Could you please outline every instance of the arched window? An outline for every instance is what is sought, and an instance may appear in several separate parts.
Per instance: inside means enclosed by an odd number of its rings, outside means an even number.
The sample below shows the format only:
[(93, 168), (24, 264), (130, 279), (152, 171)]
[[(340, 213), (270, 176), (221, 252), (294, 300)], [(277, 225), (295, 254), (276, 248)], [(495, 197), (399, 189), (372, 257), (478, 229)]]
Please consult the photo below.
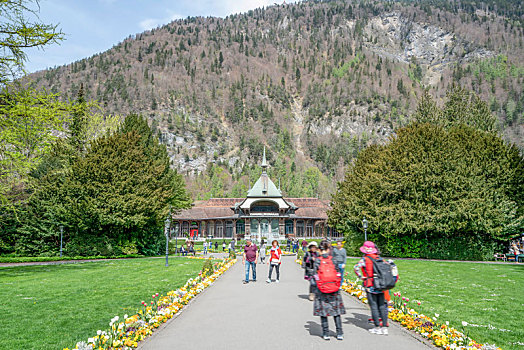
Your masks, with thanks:
[(254, 203), (253, 203), (250, 209), (251, 213), (277, 213), (279, 212), (279, 208), (277, 204), (273, 202), (269, 201), (258, 201)]

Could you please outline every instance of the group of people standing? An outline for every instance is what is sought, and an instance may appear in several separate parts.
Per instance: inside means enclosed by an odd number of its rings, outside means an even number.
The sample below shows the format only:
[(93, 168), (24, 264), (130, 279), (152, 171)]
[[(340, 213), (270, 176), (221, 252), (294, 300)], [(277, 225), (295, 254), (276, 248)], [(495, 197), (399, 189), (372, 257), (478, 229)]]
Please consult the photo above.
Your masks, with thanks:
[[(343, 340), (341, 317), (346, 312), (340, 292), (343, 280), (347, 255), (341, 241), (337, 242), (337, 246), (333, 247), (328, 241), (324, 240), (319, 244), (313, 241), (308, 244), (308, 250), (305, 254), (302, 263), (305, 273), (305, 278), (309, 283), (309, 300), (314, 301), (313, 314), (321, 318), (322, 333), (325, 340), (330, 340), (329, 333), (328, 317), (333, 316), (338, 340)], [(379, 259), (378, 249), (373, 242), (366, 241), (360, 249), (364, 256), (354, 267), (354, 271), (363, 281), (371, 309), (372, 319), (375, 327), (369, 330), (372, 334), (388, 335), (388, 310), (384, 292), (374, 286), (375, 266), (374, 262)]]
[[(251, 239), (247, 239), (242, 258), (242, 262), (245, 266), (245, 278), (243, 283), (246, 284), (250, 282), (249, 275), (251, 269), (252, 273), (252, 282), (256, 282), (256, 265), (259, 258), (261, 263), (265, 263), (267, 248), (266, 244), (264, 240), (261, 241), (261, 246), (257, 247), (252, 241)], [(272, 273), (274, 269), (276, 272), (276, 278), (275, 282), (279, 284), (280, 276), (280, 269), (282, 258), (282, 253), (277, 240), (273, 240), (269, 252), (269, 258), (267, 261), (269, 268), (267, 283), (272, 283)]]

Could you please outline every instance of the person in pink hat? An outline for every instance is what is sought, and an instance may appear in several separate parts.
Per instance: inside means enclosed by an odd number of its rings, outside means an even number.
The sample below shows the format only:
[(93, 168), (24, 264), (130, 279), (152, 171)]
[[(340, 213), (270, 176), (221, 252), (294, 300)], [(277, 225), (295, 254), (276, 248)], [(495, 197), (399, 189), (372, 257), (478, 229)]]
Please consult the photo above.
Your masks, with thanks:
[[(388, 335), (388, 310), (385, 301), (384, 292), (374, 288), (373, 259), (379, 258), (378, 251), (374, 243), (366, 240), (360, 250), (364, 255), (362, 259), (354, 266), (354, 270), (358, 277), (363, 280), (363, 285), (366, 289), (368, 300), (371, 310), (373, 321), (375, 327), (369, 330), (371, 334)], [(381, 326), (380, 319), (383, 321)]]

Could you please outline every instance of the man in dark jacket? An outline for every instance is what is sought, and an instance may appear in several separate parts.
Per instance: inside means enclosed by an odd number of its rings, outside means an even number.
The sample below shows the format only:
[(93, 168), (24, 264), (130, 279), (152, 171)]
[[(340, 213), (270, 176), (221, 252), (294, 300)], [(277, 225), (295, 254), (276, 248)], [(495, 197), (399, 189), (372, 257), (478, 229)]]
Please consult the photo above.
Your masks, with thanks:
[(315, 273), (314, 270), (314, 263), (318, 255), (318, 246), (316, 242), (312, 241), (309, 245), (309, 250), (305, 254), (303, 260), (302, 265), (305, 270), (305, 279), (309, 281), (310, 284), (309, 289), (309, 300), (312, 301), (314, 300), (316, 284), (315, 280), (313, 277)]

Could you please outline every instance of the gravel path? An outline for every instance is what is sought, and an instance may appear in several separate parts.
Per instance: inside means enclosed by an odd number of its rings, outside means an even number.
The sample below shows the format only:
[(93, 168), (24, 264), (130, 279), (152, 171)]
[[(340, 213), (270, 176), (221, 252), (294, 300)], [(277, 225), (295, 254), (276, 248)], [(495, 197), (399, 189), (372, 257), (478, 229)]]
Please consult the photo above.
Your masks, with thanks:
[[(294, 261), (294, 257), (284, 257), (281, 272), (281, 283), (267, 284), (267, 265), (257, 265), (258, 282), (242, 285), (243, 266), (240, 261), (225, 274), (208, 290), (192, 302), (190, 306), (177, 317), (169, 322), (141, 345), (141, 350), (184, 349), (245, 349), (249, 350), (264, 349), (317, 349), (321, 346), (324, 348), (362, 350), (377, 349), (400, 350), (431, 349), (435, 348), (421, 341), (409, 332), (394, 324), (390, 328), (390, 336), (370, 335), (367, 330), (370, 326), (367, 321), (369, 313), (368, 307), (343, 292), (347, 314), (342, 317), (345, 336), (344, 341), (338, 341), (333, 337), (328, 343), (321, 338), (320, 318), (312, 315), (312, 303), (307, 300), (308, 283), (304, 281), (302, 269)], [(334, 337), (334, 321), (330, 318), (330, 329)]]

